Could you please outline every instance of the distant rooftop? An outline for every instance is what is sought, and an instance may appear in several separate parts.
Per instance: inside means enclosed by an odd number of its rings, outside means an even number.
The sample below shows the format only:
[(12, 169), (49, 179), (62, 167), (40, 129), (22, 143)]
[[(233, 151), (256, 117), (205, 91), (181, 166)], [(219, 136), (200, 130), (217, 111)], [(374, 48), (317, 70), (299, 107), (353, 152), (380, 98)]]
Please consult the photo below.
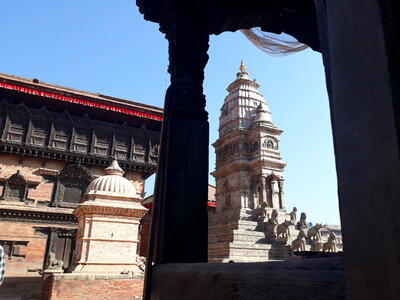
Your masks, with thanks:
[(8, 74), (0, 73), (0, 88), (16, 91), (38, 96), (81, 105), (89, 106), (101, 109), (109, 110), (117, 112), (160, 121), (162, 120), (163, 112), (162, 108), (128, 100), (114, 97), (97, 93), (88, 92), (57, 85), (43, 82), (35, 78), (34, 79), (30, 79)]

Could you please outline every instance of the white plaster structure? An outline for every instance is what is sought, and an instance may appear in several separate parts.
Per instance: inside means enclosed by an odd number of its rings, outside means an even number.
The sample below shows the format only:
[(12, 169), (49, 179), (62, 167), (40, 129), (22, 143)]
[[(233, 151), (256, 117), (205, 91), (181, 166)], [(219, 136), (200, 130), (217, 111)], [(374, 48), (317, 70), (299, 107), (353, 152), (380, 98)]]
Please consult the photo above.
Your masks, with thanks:
[(139, 272), (137, 249), (139, 220), (143, 217), (147, 210), (140, 204), (141, 198), (137, 193), (135, 188), (131, 182), (122, 176), (124, 172), (119, 166), (115, 159), (112, 164), (104, 170), (104, 175), (92, 181), (87, 188), (86, 192), (74, 212), (79, 221), (78, 228), (75, 263), (73, 272), (84, 273), (115, 273), (119, 274), (126, 271)]
[(219, 138), (213, 145), (216, 150), (216, 170), (212, 173), (216, 179), (216, 191), (217, 211), (221, 211), (225, 209), (239, 209), (244, 213), (250, 214), (260, 204), (265, 203), (269, 209), (285, 210), (285, 203), (283, 185), (283, 172), (286, 165), (281, 159), (279, 149), (280, 136), (282, 131), (273, 125), (269, 107), (265, 100), (258, 90), (259, 84), (250, 79), (242, 62), (236, 80), (227, 87), (229, 94), (225, 99), (221, 111), (219, 131)]
[(227, 88), (228, 93), (221, 109), (219, 132), (219, 139), (213, 144), (216, 152), (216, 169), (212, 174), (216, 180), (216, 212), (209, 220), (209, 261), (265, 261), (271, 257), (271, 245), (254, 245), (265, 236), (262, 232), (252, 232), (257, 225), (254, 218), (255, 210), (260, 206), (265, 207), (265, 222), (269, 219), (273, 210), (277, 209), (279, 223), (291, 217), (286, 214), (283, 184), (284, 180), (283, 173), (286, 163), (281, 160), (279, 149), (280, 136), (282, 131), (273, 125), (269, 106), (258, 90), (260, 85), (254, 80), (250, 79), (242, 62), (236, 78)]

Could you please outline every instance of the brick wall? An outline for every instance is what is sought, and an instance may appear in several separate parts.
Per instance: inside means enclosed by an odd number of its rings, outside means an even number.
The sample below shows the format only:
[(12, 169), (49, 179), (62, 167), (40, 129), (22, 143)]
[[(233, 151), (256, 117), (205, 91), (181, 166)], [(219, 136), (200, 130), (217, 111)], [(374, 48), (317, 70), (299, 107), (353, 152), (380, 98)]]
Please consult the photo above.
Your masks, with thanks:
[[(48, 205), (52, 200), (54, 183), (45, 179), (42, 175), (43, 169), (52, 174), (56, 174), (62, 170), (65, 166), (65, 161), (52, 160), (33, 157), (24, 157), (12, 154), (6, 154), (0, 153), (0, 197), (2, 196), (3, 182), (19, 170), (26, 180), (37, 187), (28, 189), (27, 199), (32, 200), (25, 203), (21, 201), (7, 200), (0, 199), (0, 209), (5, 209), (13, 212), (17, 210), (46, 212), (52, 213), (69, 214), (72, 216), (73, 209), (50, 207)], [(47, 236), (36, 231), (33, 227), (51, 227), (76, 228), (76, 226), (67, 226), (49, 222), (29, 223), (29, 221), (22, 221), (16, 220), (11, 222), (0, 220), (0, 240), (5, 241), (21, 241), (28, 242), (27, 245), (18, 246), (21, 256), (14, 256), (6, 262), (7, 268), (6, 276), (21, 276), (37, 274), (42, 267), (46, 248)], [(142, 194), (144, 187), (144, 179), (141, 173), (132, 171), (128, 171), (126, 176), (135, 186), (138, 192)], [(96, 166), (89, 166), (91, 173), (95, 176), (102, 176), (104, 167)]]
[(33, 226), (37, 226), (37, 224), (28, 223), (6, 222), (0, 222), (0, 226), (1, 230), (0, 235), (0, 240), (29, 242), (24, 246), (16, 246), (19, 248), (18, 255), (11, 256), (11, 259), (5, 258), (6, 266), (6, 277), (20, 275), (38, 274), (38, 272), (42, 267), (47, 239), (47, 235), (36, 232)]
[(43, 282), (49, 286), (43, 286), (43, 290), (47, 289), (47, 293), (43, 293), (42, 299), (47, 300), (77, 300), (96, 299), (119, 300), (130, 300), (142, 296), (143, 290), (143, 276), (119, 275), (94, 275), (59, 274), (53, 275), (46, 281)]

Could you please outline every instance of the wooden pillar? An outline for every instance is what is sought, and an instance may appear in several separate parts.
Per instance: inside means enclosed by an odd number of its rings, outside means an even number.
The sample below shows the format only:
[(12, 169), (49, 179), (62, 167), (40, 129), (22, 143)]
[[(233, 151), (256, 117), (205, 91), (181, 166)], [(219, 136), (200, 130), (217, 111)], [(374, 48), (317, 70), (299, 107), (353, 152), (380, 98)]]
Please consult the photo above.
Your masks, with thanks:
[[(167, 37), (169, 44), (169, 66), (168, 71), (171, 75), (171, 83), (166, 94), (164, 108), (164, 115), (161, 138), (159, 161), (156, 180), (150, 243), (147, 258), (152, 257), (155, 263), (186, 262), (207, 262), (208, 221), (207, 216), (209, 131), (208, 114), (205, 110), (205, 98), (203, 91), (204, 69), (208, 60), (208, 48), (209, 34), (201, 27), (201, 22), (187, 12), (183, 11), (184, 17), (175, 17), (171, 24)], [(151, 273), (150, 259), (148, 259), (146, 273), (145, 299), (149, 299), (150, 295)]]
[(317, 11), (330, 105), (338, 181), (339, 200), (342, 224), (346, 278), (347, 299), (395, 299), (399, 297), (398, 286), (400, 279), (400, 149), (400, 82), (399, 27), (394, 25), (398, 22), (399, 5), (398, 1), (374, 0), (357, 1), (349, 0), (316, 0)]
[(207, 230), (208, 156), (209, 132), (208, 115), (205, 109), (205, 98), (203, 91), (204, 69), (208, 60), (208, 47), (209, 35), (202, 25), (201, 18), (184, 10), (176, 12), (170, 23), (166, 36), (169, 42), (169, 66), (168, 71), (171, 75), (171, 83), (166, 94), (164, 109), (164, 117), (161, 138), (159, 164), (157, 173), (153, 212), (151, 240), (156, 243), (150, 246), (149, 255), (154, 258), (154, 263), (183, 262), (207, 262)]

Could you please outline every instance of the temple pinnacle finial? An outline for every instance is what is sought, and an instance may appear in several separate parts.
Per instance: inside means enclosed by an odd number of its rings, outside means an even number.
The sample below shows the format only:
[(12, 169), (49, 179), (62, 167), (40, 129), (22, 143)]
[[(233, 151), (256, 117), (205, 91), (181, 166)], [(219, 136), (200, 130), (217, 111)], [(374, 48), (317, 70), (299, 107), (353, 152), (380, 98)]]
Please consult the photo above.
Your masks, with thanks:
[(105, 175), (117, 175), (121, 176), (125, 173), (120, 167), (117, 160), (115, 158), (112, 163), (108, 167), (103, 170), (105, 171), (103, 171)]
[(241, 63), (239, 69), (243, 74), (246, 70), (243, 60), (241, 60)]

